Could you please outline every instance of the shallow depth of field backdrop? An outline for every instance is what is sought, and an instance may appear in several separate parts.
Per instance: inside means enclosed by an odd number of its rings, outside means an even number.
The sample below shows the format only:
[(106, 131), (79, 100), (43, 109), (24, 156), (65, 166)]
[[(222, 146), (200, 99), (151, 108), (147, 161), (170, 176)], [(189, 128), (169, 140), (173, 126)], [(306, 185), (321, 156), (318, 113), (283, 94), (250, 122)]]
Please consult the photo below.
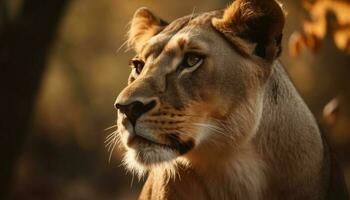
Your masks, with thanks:
[[(30, 2), (38, 7), (32, 9), (55, 9), (37, 0), (0, 0), (0, 65), (3, 59), (12, 60), (0, 66), (1, 71), (6, 71), (0, 77), (7, 82), (1, 86), (8, 89), (0, 95), (11, 103), (21, 98), (16, 91), (6, 84), (22, 84), (20, 88), (29, 95), (20, 100), (24, 103), (29, 101), (21, 116), (28, 112), (28, 117), (19, 121), (15, 118), (7, 117), (2, 113), (0, 118), (4, 127), (24, 127), (16, 131), (2, 132), (1, 150), (6, 159), (1, 158), (0, 165), (11, 166), (5, 171), (0, 172), (6, 179), (1, 178), (1, 184), (8, 187), (3, 198), (19, 200), (55, 200), (82, 200), (135, 199), (140, 190), (143, 182), (132, 178), (121, 166), (119, 151), (115, 151), (110, 162), (108, 153), (104, 145), (105, 138), (110, 131), (103, 130), (115, 123), (116, 115), (113, 105), (116, 96), (126, 84), (129, 71), (128, 61), (133, 55), (132, 51), (125, 52), (125, 48), (117, 49), (124, 43), (129, 21), (137, 7), (146, 6), (159, 16), (168, 21), (192, 13), (224, 8), (229, 1), (221, 0), (188, 0), (184, 1), (162, 0), (93, 0), (47, 1), (53, 4), (62, 4), (56, 17), (55, 26), (50, 28), (53, 36), (42, 45), (38, 46), (45, 39), (44, 35), (33, 42), (24, 39), (26, 34), (40, 32), (45, 35), (45, 27), (35, 23), (41, 20), (49, 19), (53, 11), (43, 12), (36, 11), (26, 17), (25, 12), (30, 13), (32, 8), (23, 6)], [(281, 59), (299, 91), (312, 111), (323, 126), (333, 145), (345, 174), (349, 189), (350, 183), (350, 32), (350, 1), (338, 0), (323, 5), (327, 0), (310, 1), (294, 0), (281, 0), (288, 12), (283, 44), (284, 50)], [(12, 38), (17, 46), (12, 46), (9, 40), (2, 36), (9, 30), (9, 25), (23, 21), (34, 16), (34, 20), (25, 25), (23, 31), (14, 29), (9, 35), (23, 35), (23, 42)], [(41, 55), (33, 55), (38, 57), (38, 62), (33, 62), (29, 65), (24, 61), (41, 49)], [(37, 73), (26, 83), (20, 76), (27, 77), (25, 73)], [(23, 70), (10, 66), (24, 60)], [(9, 116), (14, 113), (9, 102), (8, 110)], [(329, 8), (332, 12), (323, 12)]]

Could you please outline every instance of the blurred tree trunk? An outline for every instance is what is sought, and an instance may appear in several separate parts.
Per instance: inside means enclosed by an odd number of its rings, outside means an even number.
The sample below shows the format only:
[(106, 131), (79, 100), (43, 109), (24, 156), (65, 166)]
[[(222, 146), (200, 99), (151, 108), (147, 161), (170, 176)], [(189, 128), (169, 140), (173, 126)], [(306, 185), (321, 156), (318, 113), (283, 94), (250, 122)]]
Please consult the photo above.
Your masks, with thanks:
[(6, 3), (12, 0), (0, 0), (0, 80), (1, 94), (0, 103), (1, 107), (0, 126), (1, 130), (0, 139), (0, 157), (1, 161), (0, 168), (0, 199), (6, 199), (12, 184), (12, 178), (14, 167), (27, 134), (34, 105), (36, 96), (42, 77), (53, 41), (68, 0), (52, 0), (48, 1), (42, 0), (23, 0), (21, 7), (14, 19), (8, 19)]

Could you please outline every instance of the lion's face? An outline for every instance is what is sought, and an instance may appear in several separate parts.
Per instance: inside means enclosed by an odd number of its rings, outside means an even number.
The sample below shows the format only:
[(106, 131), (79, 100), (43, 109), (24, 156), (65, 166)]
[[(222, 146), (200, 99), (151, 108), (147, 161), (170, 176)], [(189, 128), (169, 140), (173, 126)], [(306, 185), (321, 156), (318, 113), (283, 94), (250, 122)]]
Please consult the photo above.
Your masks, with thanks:
[(127, 87), (120, 93), (116, 101), (116, 106), (118, 110), (118, 130), (121, 141), (126, 150), (126, 163), (132, 168), (141, 166), (146, 168), (161, 164), (174, 162), (177, 158), (185, 159), (189, 162), (199, 160), (204, 156), (214, 152), (219, 155), (222, 149), (234, 148), (251, 137), (257, 125), (261, 110), (261, 97), (263, 85), (271, 70), (267, 61), (258, 56), (254, 56), (253, 52), (256, 45), (240, 38), (234, 37), (228, 40), (215, 25), (215, 17), (223, 16), (221, 12), (214, 12), (193, 16), (184, 17), (167, 24), (154, 16), (149, 10), (142, 8), (135, 13), (130, 32), (129, 41), (136, 51), (136, 55), (131, 61), (132, 69)]

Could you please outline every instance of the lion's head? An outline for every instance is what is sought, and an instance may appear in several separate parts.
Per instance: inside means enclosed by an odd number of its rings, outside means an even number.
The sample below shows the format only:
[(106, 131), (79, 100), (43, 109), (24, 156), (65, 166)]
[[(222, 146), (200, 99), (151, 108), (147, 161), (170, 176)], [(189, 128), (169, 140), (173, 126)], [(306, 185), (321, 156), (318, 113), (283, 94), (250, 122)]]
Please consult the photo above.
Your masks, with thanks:
[(223, 159), (233, 153), (235, 149), (253, 137), (259, 123), (262, 110), (262, 98), (264, 84), (271, 74), (273, 62), (279, 54), (281, 49), (280, 45), (284, 20), (284, 15), (279, 5), (274, 1), (250, 0), (252, 1), (237, 0), (224, 11), (217, 11), (192, 15), (180, 18), (169, 24), (157, 17), (144, 7), (137, 10), (132, 20), (128, 43), (136, 51), (136, 55), (130, 62), (132, 69), (127, 86), (117, 97), (115, 105), (118, 110), (118, 130), (121, 141), (126, 150), (125, 161), (130, 168), (138, 171), (166, 164), (172, 165), (178, 162), (184, 162), (192, 164), (205, 164), (206, 160)]

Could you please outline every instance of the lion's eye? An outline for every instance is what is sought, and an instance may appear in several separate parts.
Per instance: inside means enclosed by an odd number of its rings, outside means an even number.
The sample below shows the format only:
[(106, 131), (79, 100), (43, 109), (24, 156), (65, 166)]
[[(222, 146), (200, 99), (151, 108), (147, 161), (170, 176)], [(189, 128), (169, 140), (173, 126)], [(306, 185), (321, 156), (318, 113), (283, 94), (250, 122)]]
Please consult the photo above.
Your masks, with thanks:
[(185, 67), (192, 67), (200, 65), (203, 61), (203, 56), (198, 54), (192, 53), (187, 53), (184, 58), (184, 63)]
[(135, 68), (137, 74), (140, 74), (143, 69), (144, 65), (145, 65), (144, 61), (137, 59), (133, 59), (132, 61), (131, 59), (131, 64), (133, 68)]

